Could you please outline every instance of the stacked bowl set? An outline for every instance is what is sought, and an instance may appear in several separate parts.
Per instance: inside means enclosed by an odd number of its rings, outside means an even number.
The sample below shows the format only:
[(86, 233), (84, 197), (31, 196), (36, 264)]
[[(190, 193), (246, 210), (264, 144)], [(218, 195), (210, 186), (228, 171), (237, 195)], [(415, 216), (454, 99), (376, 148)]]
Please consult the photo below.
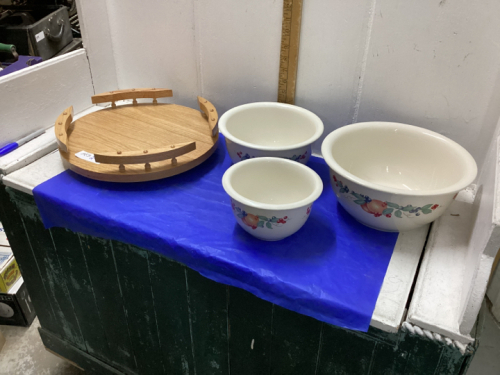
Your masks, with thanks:
[[(439, 134), (420, 127), (390, 122), (367, 122), (344, 126), (332, 132), (323, 140), (321, 152), (330, 170), (330, 180), (338, 201), (346, 211), (362, 224), (378, 230), (395, 232), (411, 230), (431, 222), (441, 216), (459, 192), (473, 182), (477, 173), (477, 166), (471, 155), (457, 143)], [(231, 205), (237, 222), (245, 231), (262, 240), (275, 241), (290, 236), (301, 228), (309, 217), (314, 201), (322, 194), (323, 184), (318, 174), (305, 165), (311, 157), (311, 145), (321, 137), (324, 129), (322, 121), (312, 112), (296, 106), (279, 103), (252, 103), (232, 108), (219, 119), (219, 129), (225, 137), (228, 152), (234, 164), (225, 173), (222, 180), (223, 187), (231, 199)]]

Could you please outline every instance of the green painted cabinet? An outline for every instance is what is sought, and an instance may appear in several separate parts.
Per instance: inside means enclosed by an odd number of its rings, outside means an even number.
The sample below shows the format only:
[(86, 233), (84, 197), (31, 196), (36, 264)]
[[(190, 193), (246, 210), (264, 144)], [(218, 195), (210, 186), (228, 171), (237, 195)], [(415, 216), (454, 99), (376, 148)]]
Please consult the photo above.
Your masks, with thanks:
[(185, 266), (155, 253), (126, 244), (87, 236), (59, 228), (45, 230), (32, 196), (1, 186), (0, 193), (0, 220), (4, 226), (41, 322), (40, 334), (46, 347), (76, 363), (90, 374), (234, 374), (295, 374), (299, 375), (348, 374), (464, 374), (474, 353), (461, 354), (457, 349), (403, 331), (391, 334), (372, 328), (366, 333), (351, 331), (329, 325), (262, 300), (243, 290), (211, 281)]

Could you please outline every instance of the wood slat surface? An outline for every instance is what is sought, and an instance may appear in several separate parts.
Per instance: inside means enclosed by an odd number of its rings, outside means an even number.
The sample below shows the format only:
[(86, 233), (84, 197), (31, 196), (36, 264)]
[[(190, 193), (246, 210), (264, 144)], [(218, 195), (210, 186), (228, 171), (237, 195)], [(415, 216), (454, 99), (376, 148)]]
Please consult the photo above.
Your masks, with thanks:
[(464, 355), (457, 349), (409, 332), (387, 333), (373, 327), (366, 333), (336, 327), (272, 304), (240, 289), (217, 283), (182, 265), (153, 252), (125, 244), (74, 233), (62, 229), (44, 230), (32, 196), (9, 190), (8, 194), (3, 187), (0, 191), (0, 216), (22, 271), (42, 326), (42, 336), (50, 349), (76, 363), (90, 373), (163, 374), (302, 374), (438, 374), (448, 375), (461, 374), (471, 360), (474, 351), (469, 351)]
[(318, 355), (319, 357), (321, 331), (323, 323), (310, 317), (298, 314), (294, 312), (275, 305), (273, 315), (273, 338), (271, 352), (271, 375), (284, 374), (292, 374), (296, 375), (309, 374), (314, 374), (316, 370)]
[(190, 310), (189, 315), (191, 322), (196, 373), (217, 374), (229, 375), (229, 370), (228, 335), (228, 311), (227, 306), (228, 302), (227, 287), (224, 285), (205, 278), (198, 273), (187, 268), (187, 280)]
[(266, 374), (270, 373), (271, 357), (272, 335), (273, 309), (273, 304), (258, 298), (250, 293), (241, 289), (234, 287), (229, 287), (229, 322), (231, 335), (229, 351), (232, 373), (244, 375), (249, 374)]
[[(131, 371), (136, 371), (137, 367), (130, 332), (129, 324), (127, 320), (127, 314), (124, 305), (124, 299), (117, 273), (112, 249), (110, 241), (91, 237), (79, 234), (81, 245), (93, 290), (94, 298), (95, 303), (99, 312), (99, 316), (95, 317), (95, 324), (103, 329), (109, 349), (109, 353), (113, 362)], [(92, 300), (88, 300), (87, 303), (92, 303)]]
[(67, 283), (67, 287), (71, 298), (75, 314), (79, 323), (86, 348), (86, 352), (98, 358), (108, 361), (113, 361), (113, 353), (111, 353), (106, 336), (95, 300), (91, 281), (88, 274), (86, 263), (79, 238), (73, 232), (60, 228), (51, 229), (54, 244), (58, 253), (62, 273), (72, 282)]
[(150, 98), (154, 99), (173, 96), (173, 91), (169, 89), (149, 88), (138, 88), (132, 89), (117, 90), (103, 93), (92, 96), (92, 104), (111, 102), (122, 100), (133, 99), (146, 98)]
[(55, 330), (62, 338), (72, 343), (78, 348), (82, 350), (86, 350), (80, 327), (74, 309), (72, 300), (67, 287), (68, 280), (61, 269), (59, 260), (50, 231), (46, 230), (41, 220), (39, 212), (32, 199), (16, 199), (18, 193), (12, 192), (12, 198), (15, 199), (21, 216), (21, 224), (29, 238), (29, 245), (32, 252), (31, 256), (25, 263), (32, 263), (36, 264), (36, 272), (40, 275), (40, 280), (46, 292), (46, 298), (50, 301), (51, 309), (54, 315), (55, 325), (59, 327)]
[(191, 375), (195, 374), (195, 368), (191, 338), (190, 320), (189, 311), (186, 278), (186, 267), (170, 260), (154, 252), (149, 252), (148, 257), (149, 261), (151, 285), (158, 325), (158, 331), (161, 347), (161, 355), (167, 374), (174, 374)]
[(122, 293), (123, 297), (123, 304), (129, 325), (129, 330), (137, 366), (137, 372), (141, 374), (164, 374), (166, 371), (161, 353), (157, 319), (149, 275), (149, 268), (147, 256), (147, 251), (136, 247), (118, 242), (112, 241), (113, 252)]
[(4, 228), (26, 284), (39, 320), (41, 324), (52, 332), (60, 337), (65, 337), (64, 332), (52, 306), (52, 299), (43, 281), (30, 243), (29, 234), (26, 232), (22, 223), (21, 213), (18, 208), (19, 200), (24, 199), (30, 202), (34, 205), (34, 198), (11, 189), (0, 186), (0, 196), (1, 202), (0, 207), (1, 221)]
[[(188, 170), (202, 163), (215, 151), (218, 139), (218, 132), (212, 133), (215, 125), (213, 121), (217, 117), (208, 117), (202, 112), (186, 107), (173, 104), (139, 104), (135, 105), (122, 105), (115, 108), (107, 108), (75, 120), (69, 129), (67, 143), (68, 153), (60, 148), (61, 156), (66, 166), (78, 173), (93, 179), (118, 182), (128, 182), (145, 181), (172, 176)], [(93, 154), (110, 155), (136, 154), (148, 150), (157, 150), (177, 144), (182, 144), (196, 142), (195, 148), (190, 148), (189, 152), (176, 156), (176, 161), (172, 164), (171, 155), (166, 155), (167, 159), (159, 161), (151, 161), (147, 168), (141, 158), (141, 164), (129, 164), (120, 170), (118, 165), (91, 162), (77, 157), (77, 153), (83, 151)], [(207, 101), (207, 110), (214, 109), (216, 115), (215, 108)], [(132, 162), (128, 160), (122, 164)]]
[(85, 370), (85, 374), (98, 375), (119, 375), (124, 373), (120, 371), (78, 349), (54, 335), (49, 331), (43, 328), (39, 328), (39, 332), (43, 343), (47, 349), (58, 354), (60, 356), (69, 360)]

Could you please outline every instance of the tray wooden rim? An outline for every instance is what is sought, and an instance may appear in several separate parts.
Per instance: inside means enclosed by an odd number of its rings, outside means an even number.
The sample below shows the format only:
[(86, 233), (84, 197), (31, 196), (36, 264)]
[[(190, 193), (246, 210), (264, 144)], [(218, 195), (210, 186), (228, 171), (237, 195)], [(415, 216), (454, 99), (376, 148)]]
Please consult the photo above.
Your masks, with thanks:
[[(197, 166), (209, 158), (214, 152), (217, 147), (219, 137), (217, 124), (218, 116), (214, 106), (206, 99), (198, 97), (198, 101), (201, 111), (180, 105), (167, 103), (157, 103), (156, 99), (159, 91), (168, 93), (172, 90), (156, 89), (133, 89), (100, 94), (92, 99), (102, 102), (104, 98), (120, 99), (120, 95), (125, 95), (129, 99), (133, 97), (141, 98), (153, 96), (155, 102), (138, 104), (136, 100), (131, 104), (125, 104), (117, 106), (114, 102), (112, 106), (85, 116), (73, 122), (73, 108), (69, 107), (56, 119), (55, 130), (61, 159), (65, 168), (69, 169), (85, 177), (100, 181), (117, 182), (138, 182), (155, 180), (173, 176), (189, 170)], [(186, 130), (197, 140), (174, 144), (167, 142), (160, 148), (151, 147), (147, 150), (140, 149), (137, 144), (133, 145), (126, 144), (128, 149), (138, 147), (135, 151), (116, 151), (98, 153), (90, 146), (85, 151), (91, 154), (95, 154), (96, 163), (79, 158), (74, 155), (81, 146), (73, 147), (70, 140), (72, 131), (79, 121), (89, 116), (99, 117), (98, 112), (105, 111), (109, 114), (119, 110), (123, 112), (124, 107), (130, 113), (139, 115), (143, 112), (149, 115), (148, 108), (154, 108), (155, 115), (167, 116), (153, 125), (149, 123), (150, 127), (165, 127), (166, 132), (177, 127), (186, 126)], [(185, 122), (171, 119), (171, 114), (188, 116)], [(180, 135), (172, 130), (174, 136), (187, 139), (191, 138), (186, 134)], [(199, 126), (206, 122), (207, 126), (207, 133)], [(131, 118), (130, 121), (141, 123), (140, 119)], [(96, 124), (84, 125), (92, 127)], [(151, 90), (156, 90), (150, 95)]]

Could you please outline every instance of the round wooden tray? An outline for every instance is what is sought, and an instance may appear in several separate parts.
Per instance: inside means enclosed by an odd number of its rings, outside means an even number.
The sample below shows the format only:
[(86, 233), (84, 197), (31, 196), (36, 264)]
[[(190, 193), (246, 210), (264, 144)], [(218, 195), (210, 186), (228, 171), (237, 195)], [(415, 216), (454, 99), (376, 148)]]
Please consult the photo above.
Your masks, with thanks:
[[(58, 118), (55, 125), (55, 131), (61, 157), (66, 167), (77, 173), (92, 179), (115, 182), (133, 182), (154, 180), (172, 176), (186, 171), (202, 163), (215, 151), (218, 139), (217, 114), (215, 107), (204, 98), (198, 97), (201, 112), (190, 108), (173, 104), (158, 104), (156, 99), (160, 97), (172, 97), (172, 91), (163, 89), (131, 89), (100, 94), (92, 97), (92, 103), (112, 102), (112, 106), (90, 114), (72, 122), (72, 107), (67, 108)], [(133, 104), (116, 106), (115, 101), (133, 98)], [(153, 103), (137, 103), (137, 98), (153, 98)]]

